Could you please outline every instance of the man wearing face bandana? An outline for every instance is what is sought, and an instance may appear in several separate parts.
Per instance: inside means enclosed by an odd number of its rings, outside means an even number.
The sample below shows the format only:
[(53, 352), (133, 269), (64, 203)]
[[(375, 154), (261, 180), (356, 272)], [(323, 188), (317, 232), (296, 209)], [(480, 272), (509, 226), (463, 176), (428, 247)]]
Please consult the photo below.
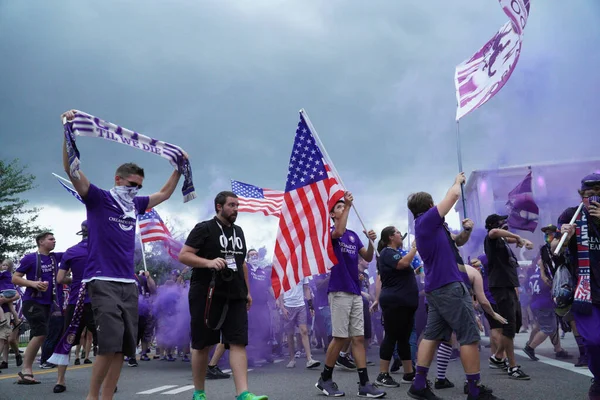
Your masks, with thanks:
[[(502, 326), (502, 336), (495, 355), (490, 356), (490, 368), (506, 369), (510, 378), (518, 380), (530, 380), (529, 376), (522, 371), (521, 367), (516, 364), (514, 353), (514, 338), (521, 320), (518, 290), (520, 286), (517, 270), (518, 262), (509, 244), (515, 244), (519, 247), (533, 248), (533, 244), (528, 240), (522, 238), (518, 235), (508, 231), (507, 215), (491, 214), (486, 219), (486, 227), (488, 234), (484, 241), (485, 253), (488, 259), (489, 287), (498, 307), (498, 313), (507, 319), (508, 323)], [(504, 360), (498, 358), (504, 351), (508, 357), (508, 367)]]
[[(567, 241), (560, 250), (564, 253), (576, 283), (575, 296), (571, 311), (576, 323), (577, 330), (587, 351), (588, 365), (594, 377), (593, 383), (589, 389), (588, 395), (590, 400), (600, 400), (600, 394), (600, 173), (595, 173), (585, 176), (582, 180), (579, 192), (584, 206), (574, 225), (569, 224), (576, 211), (575, 207), (566, 209), (559, 218), (558, 223), (561, 227), (561, 233), (567, 233)], [(556, 237), (552, 243), (552, 250), (556, 249), (560, 238)]]
[[(136, 220), (137, 215), (164, 202), (173, 194), (181, 175), (175, 170), (161, 190), (149, 196), (137, 196), (144, 179), (144, 170), (135, 164), (127, 163), (117, 168), (114, 179), (115, 185), (110, 191), (101, 189), (91, 183), (81, 171), (79, 180), (71, 176), (66, 144), (63, 139), (63, 166), (77, 192), (81, 197), (86, 207), (88, 228), (88, 244), (89, 256), (82, 282), (87, 284), (98, 335), (98, 353), (93, 368), (87, 400), (97, 400), (102, 389), (102, 399), (111, 399), (119, 378), (124, 356), (135, 357), (138, 321), (138, 290), (135, 282), (134, 259)], [(72, 110), (61, 115), (61, 119), (73, 120), (76, 111)]]

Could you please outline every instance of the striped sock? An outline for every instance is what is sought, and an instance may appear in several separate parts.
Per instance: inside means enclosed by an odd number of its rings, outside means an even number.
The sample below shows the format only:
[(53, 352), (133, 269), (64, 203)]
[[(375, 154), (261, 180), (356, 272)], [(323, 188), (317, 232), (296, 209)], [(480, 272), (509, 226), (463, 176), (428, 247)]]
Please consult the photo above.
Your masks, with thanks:
[(452, 346), (446, 343), (441, 342), (439, 346), (437, 352), (436, 364), (437, 366), (437, 380), (444, 380), (446, 377), (446, 373), (449, 362), (452, 352)]

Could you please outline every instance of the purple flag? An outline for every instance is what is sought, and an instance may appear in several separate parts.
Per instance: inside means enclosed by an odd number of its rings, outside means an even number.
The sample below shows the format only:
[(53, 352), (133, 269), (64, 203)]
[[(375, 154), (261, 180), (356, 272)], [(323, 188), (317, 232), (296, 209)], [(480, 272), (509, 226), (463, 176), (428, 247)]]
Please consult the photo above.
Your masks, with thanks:
[(534, 232), (538, 225), (539, 209), (534, 199), (532, 189), (532, 172), (531, 171), (508, 195), (508, 200), (506, 204), (509, 211), (508, 225), (512, 228)]
[(457, 66), (455, 72), (455, 79), (456, 95), (458, 104), (456, 117), (456, 121), (482, 105), (499, 92), (509, 79), (515, 68), (520, 55), (523, 37), (523, 31), (529, 15), (529, 0), (499, 0), (500, 4), (510, 20), (478, 51), (474, 55)]

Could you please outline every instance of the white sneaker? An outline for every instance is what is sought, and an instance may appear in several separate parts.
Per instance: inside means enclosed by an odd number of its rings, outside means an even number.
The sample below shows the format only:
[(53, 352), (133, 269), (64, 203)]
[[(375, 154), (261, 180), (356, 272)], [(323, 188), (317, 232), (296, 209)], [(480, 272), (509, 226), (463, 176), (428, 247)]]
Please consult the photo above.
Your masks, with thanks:
[(309, 369), (318, 367), (321, 365), (320, 361), (312, 359), (307, 360), (306, 364), (306, 368), (310, 368)]
[(287, 365), (286, 367), (289, 368), (295, 368), (296, 364), (296, 361), (295, 360), (291, 360)]

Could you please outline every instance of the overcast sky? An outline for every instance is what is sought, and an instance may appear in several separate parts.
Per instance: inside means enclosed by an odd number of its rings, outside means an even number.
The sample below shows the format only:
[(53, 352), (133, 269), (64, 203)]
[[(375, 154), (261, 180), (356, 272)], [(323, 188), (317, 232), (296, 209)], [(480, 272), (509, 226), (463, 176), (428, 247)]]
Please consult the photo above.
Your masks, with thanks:
[[(427, 190), (439, 200), (457, 173), (454, 67), (481, 47), (508, 20), (496, 0), (385, 0), (221, 1), (180, 0), (176, 1), (6, 1), (0, 2), (0, 158), (19, 158), (37, 178), (38, 188), (25, 194), (32, 204), (44, 207), (40, 222), (55, 229), (60, 251), (75, 243), (78, 226), (85, 214), (82, 206), (56, 183), (50, 172), (62, 173), (61, 158), (62, 131), (58, 115), (73, 107), (147, 135), (182, 146), (190, 155), (198, 199), (183, 205), (180, 191), (157, 210), (185, 231), (212, 214), (212, 200), (218, 191), (230, 189), (229, 178), (283, 191), (299, 109), (305, 108), (348, 188), (355, 193), (356, 204), (366, 224), (378, 231), (390, 223), (406, 230), (406, 196), (413, 191)], [(509, 82), (495, 98), (460, 122), (464, 169), (468, 174), (475, 169), (598, 156), (598, 147), (589, 145), (592, 137), (598, 138), (600, 71), (600, 3), (596, 0), (532, 0), (521, 58)], [(109, 189), (117, 166), (129, 160), (147, 169), (143, 195), (158, 190), (172, 171), (169, 163), (161, 158), (104, 140), (84, 137), (77, 142), (82, 154), (82, 169), (94, 184)], [(242, 215), (238, 220), (252, 245), (273, 244), (277, 220), (259, 215)], [(360, 229), (354, 219), (351, 228)]]

